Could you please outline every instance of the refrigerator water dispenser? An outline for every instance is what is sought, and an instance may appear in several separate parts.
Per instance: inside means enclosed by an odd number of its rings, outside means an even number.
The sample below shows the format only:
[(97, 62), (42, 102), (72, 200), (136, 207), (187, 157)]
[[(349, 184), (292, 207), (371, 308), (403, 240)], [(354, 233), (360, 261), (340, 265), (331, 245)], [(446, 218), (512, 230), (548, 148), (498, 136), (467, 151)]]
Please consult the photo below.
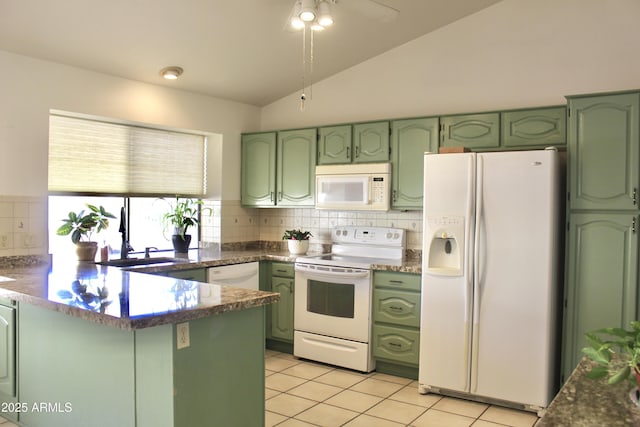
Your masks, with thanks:
[(427, 262), (426, 267), (428, 272), (432, 274), (452, 276), (460, 276), (463, 272), (464, 229), (464, 218), (456, 216), (443, 216), (441, 217), (430, 217), (427, 221), (427, 235), (430, 236), (430, 242), (428, 246)]

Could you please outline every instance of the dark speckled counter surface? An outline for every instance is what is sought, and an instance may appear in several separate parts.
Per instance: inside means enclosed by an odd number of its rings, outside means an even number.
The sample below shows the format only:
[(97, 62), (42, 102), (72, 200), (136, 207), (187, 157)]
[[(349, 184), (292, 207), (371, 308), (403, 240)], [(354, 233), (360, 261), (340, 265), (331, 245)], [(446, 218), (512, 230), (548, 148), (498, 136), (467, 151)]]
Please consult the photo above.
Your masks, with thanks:
[(640, 409), (631, 401), (629, 393), (633, 386), (630, 382), (625, 382), (614, 385), (607, 385), (605, 379), (593, 380), (586, 377), (586, 373), (590, 371), (593, 362), (584, 357), (556, 396), (541, 419), (537, 422), (536, 427), (560, 427), (591, 426), (597, 427), (628, 426), (640, 426)]
[[(138, 329), (171, 323), (177, 323), (230, 311), (242, 310), (279, 301), (279, 293), (250, 290), (141, 273), (158, 273), (252, 262), (264, 260), (294, 262), (297, 257), (285, 252), (258, 250), (216, 251), (190, 251), (189, 256), (173, 262), (125, 268), (104, 266), (91, 263), (79, 263), (73, 260), (58, 260), (47, 262), (35, 257), (10, 257), (0, 258), (0, 297), (40, 306), (98, 323), (128, 330)], [(372, 269), (415, 273), (420, 273), (420, 261), (407, 261), (398, 266), (376, 265)], [(166, 256), (166, 253), (156, 253), (155, 256)]]

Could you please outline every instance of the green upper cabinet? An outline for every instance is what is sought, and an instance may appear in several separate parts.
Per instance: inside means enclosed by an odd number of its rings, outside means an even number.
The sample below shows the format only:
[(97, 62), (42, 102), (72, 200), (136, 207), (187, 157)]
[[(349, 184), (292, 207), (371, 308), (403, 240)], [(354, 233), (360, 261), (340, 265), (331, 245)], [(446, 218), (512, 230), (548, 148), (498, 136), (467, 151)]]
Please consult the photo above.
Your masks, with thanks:
[(276, 206), (289, 207), (314, 205), (315, 174), (317, 137), (315, 128), (307, 129), (251, 134), (242, 135), (241, 199), (242, 206), (261, 207)]
[(314, 206), (315, 200), (315, 176), (316, 156), (317, 132), (315, 128), (277, 132), (277, 196), (276, 204), (284, 207), (307, 206)]
[(438, 138), (439, 122), (438, 118), (419, 118), (415, 119), (398, 120), (391, 122), (392, 203), (392, 209), (423, 209), (423, 161), (425, 152), (438, 152)]
[(352, 144), (352, 129), (351, 125), (342, 125), (338, 126), (322, 127), (318, 129), (318, 164), (339, 164), (351, 162)]
[(380, 122), (374, 122), (353, 124), (353, 151), (352, 155), (354, 163), (383, 162), (389, 162), (389, 121), (382, 121)]
[(548, 108), (509, 111), (501, 113), (502, 137), (502, 145), (507, 149), (530, 148), (534, 148), (542, 146), (562, 146), (566, 144), (566, 107), (552, 107)]
[(622, 327), (627, 328), (631, 320), (637, 319), (638, 295), (637, 285), (638, 275), (638, 215), (634, 213), (578, 213), (569, 215), (569, 222), (566, 283), (565, 288), (565, 326), (563, 343), (563, 372), (566, 380), (582, 357), (581, 349), (587, 345), (585, 337), (586, 332), (607, 327)]
[(268, 133), (248, 134), (242, 135), (241, 146), (242, 155), (241, 164), (241, 204), (247, 206), (275, 206), (276, 152), (276, 132), (266, 132)]
[(618, 210), (637, 209), (638, 173), (640, 164), (639, 149), (640, 93), (625, 93), (583, 97), (569, 97), (569, 191), (570, 209), (595, 209)]
[(480, 114), (473, 114), (441, 117), (441, 147), (451, 147), (462, 146), (471, 149), (472, 151), (480, 149), (497, 149), (500, 145), (500, 113), (484, 113)]

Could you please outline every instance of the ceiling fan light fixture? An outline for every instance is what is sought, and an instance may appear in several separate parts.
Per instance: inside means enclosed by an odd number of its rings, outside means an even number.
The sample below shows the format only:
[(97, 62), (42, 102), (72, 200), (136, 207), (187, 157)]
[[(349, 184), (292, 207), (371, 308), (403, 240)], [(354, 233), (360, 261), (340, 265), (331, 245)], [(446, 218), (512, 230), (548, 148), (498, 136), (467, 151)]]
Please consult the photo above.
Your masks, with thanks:
[(301, 20), (305, 22), (311, 22), (316, 19), (316, 15), (315, 0), (301, 0), (301, 7), (299, 15), (298, 15)]
[(316, 21), (313, 21), (310, 27), (312, 31), (322, 31), (326, 28), (317, 21), (319, 20), (314, 20)]
[(161, 69), (159, 74), (164, 78), (170, 80), (175, 80), (184, 72), (183, 68), (176, 66), (170, 66), (162, 69)]
[(297, 0), (294, 5), (293, 10), (291, 14), (290, 23), (291, 26), (296, 29), (300, 29), (304, 27), (305, 23), (300, 19), (300, 15), (302, 7), (302, 2), (301, 0)]
[(329, 3), (325, 0), (322, 0), (318, 5), (318, 22), (321, 26), (326, 27), (332, 25), (334, 21), (331, 12)]

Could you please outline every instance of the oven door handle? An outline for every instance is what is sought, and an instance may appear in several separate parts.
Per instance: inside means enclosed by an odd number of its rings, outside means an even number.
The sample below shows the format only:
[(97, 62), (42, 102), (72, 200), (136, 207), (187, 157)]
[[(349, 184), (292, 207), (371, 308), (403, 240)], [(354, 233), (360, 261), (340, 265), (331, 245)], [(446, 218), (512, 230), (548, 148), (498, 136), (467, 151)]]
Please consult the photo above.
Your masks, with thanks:
[(342, 278), (346, 279), (357, 278), (364, 278), (370, 276), (370, 271), (366, 270), (362, 271), (355, 271), (349, 272), (326, 270), (320, 272), (309, 270), (303, 267), (299, 267), (295, 266), (295, 271), (302, 273), (307, 277), (322, 280), (329, 278)]

